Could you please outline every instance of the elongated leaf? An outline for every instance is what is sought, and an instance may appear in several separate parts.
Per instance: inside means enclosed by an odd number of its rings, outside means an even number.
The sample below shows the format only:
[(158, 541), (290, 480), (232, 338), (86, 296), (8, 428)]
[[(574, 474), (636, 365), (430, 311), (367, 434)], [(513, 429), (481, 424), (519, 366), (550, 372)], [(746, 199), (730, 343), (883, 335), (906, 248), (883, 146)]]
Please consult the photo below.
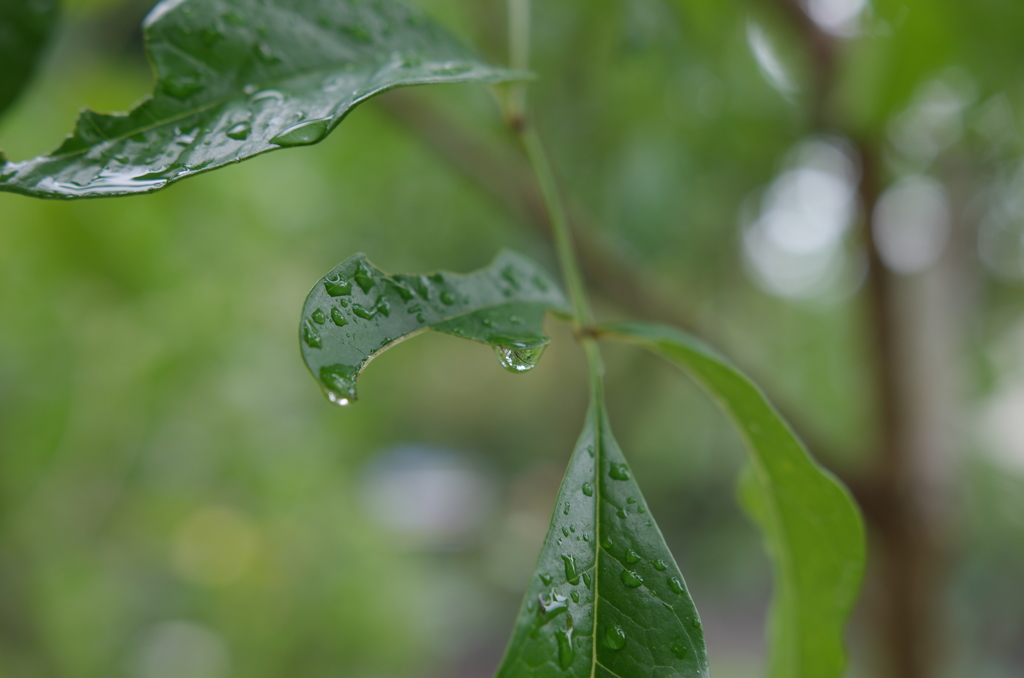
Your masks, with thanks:
[(744, 503), (762, 529), (776, 569), (776, 588), (773, 602), (770, 675), (776, 678), (833, 678), (842, 675), (845, 664), (842, 632), (859, 590), (865, 559), (865, 536), (860, 514), (846, 488), (814, 461), (759, 388), (719, 354), (683, 332), (671, 328), (639, 323), (628, 323), (602, 328), (599, 334), (643, 345), (683, 369), (705, 388), (734, 421), (750, 452), (751, 471), (741, 487)]
[(708, 676), (708, 662), (701, 623), (682, 576), (613, 437), (598, 386), (584, 426), (560, 489), (550, 528), (497, 678), (684, 678)]
[(39, 57), (56, 22), (57, 12), (57, 0), (3, 0), (0, 4), (0, 112), (7, 108), (21, 92), (29, 81)]
[(406, 85), (476, 81), (493, 83), (519, 76), (485, 64), (418, 11), (391, 0), (163, 0), (151, 11), (144, 23), (147, 51), (158, 75), (154, 93), (127, 114), (104, 114), (83, 110), (72, 133), (54, 153), (22, 162), (0, 165), (0, 189), (56, 199), (151, 192), (187, 176), (282, 147), (317, 143), (333, 130), (355, 105), (388, 89)]
[(546, 310), (568, 313), (567, 302), (558, 285), (537, 265), (521, 255), (504, 251), (485, 269), (465, 276), (441, 272), (428, 275), (387, 275), (375, 267), (360, 253), (339, 264), (311, 290), (304, 305), (300, 330), (300, 343), (305, 362), (332, 402), (344, 405), (356, 400), (356, 377), (371, 359), (390, 346), (428, 329), (493, 345), (502, 365), (514, 373), (529, 370), (535, 365), (549, 340), (541, 326)]

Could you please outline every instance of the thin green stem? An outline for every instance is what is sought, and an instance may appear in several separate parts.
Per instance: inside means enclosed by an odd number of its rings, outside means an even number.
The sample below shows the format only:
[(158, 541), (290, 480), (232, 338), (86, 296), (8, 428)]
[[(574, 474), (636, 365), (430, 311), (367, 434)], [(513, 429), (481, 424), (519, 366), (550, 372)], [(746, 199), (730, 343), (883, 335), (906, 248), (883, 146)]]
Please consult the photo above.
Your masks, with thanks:
[[(574, 327), (578, 334), (593, 325), (593, 319), (581, 271), (577, 260), (565, 209), (545, 149), (535, 128), (527, 116), (526, 84), (519, 84), (513, 89), (508, 100), (508, 117), (513, 130), (518, 134), (541, 191), (551, 226), (554, 243), (565, 282), (574, 310)], [(511, 67), (525, 71), (528, 67), (530, 35), (530, 0), (509, 0), (509, 41)], [(599, 361), (591, 366), (601, 373), (599, 353), (595, 350), (587, 350), (588, 360), (592, 357)]]

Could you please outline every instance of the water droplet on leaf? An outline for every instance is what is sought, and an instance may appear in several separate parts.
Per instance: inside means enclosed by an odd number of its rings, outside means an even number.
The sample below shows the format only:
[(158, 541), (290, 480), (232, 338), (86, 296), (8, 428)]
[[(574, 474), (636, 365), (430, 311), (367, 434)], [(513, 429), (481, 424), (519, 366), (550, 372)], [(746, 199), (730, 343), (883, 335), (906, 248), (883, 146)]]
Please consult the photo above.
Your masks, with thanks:
[(450, 305), (454, 304), (456, 300), (454, 296), (446, 291), (441, 293), (440, 298), (442, 302), (446, 305)]
[(569, 617), (569, 627), (564, 631), (555, 633), (558, 645), (558, 657), (560, 667), (564, 670), (568, 669), (571, 665), (575, 657), (575, 652), (572, 646), (572, 637), (573, 631), (571, 621)]
[(575, 585), (579, 583), (579, 576), (575, 559), (573, 555), (570, 554), (561, 556), (564, 562), (565, 574), (567, 580), (570, 584)]
[(545, 586), (550, 585), (553, 579), (554, 578), (550, 575), (543, 573), (539, 575), (542, 582)]
[(303, 341), (311, 348), (316, 348), (318, 349), (322, 347), (322, 342), (320, 336), (311, 322), (308, 319), (303, 321), (302, 332)]
[(237, 140), (245, 140), (249, 135), (251, 131), (251, 127), (249, 123), (245, 122), (239, 122), (231, 127), (226, 131), (226, 135), (230, 138)]
[(677, 658), (681, 660), (685, 658), (687, 654), (687, 648), (682, 645), (681, 643), (677, 642), (671, 646), (671, 651)]
[(626, 632), (619, 626), (607, 626), (604, 638), (605, 646), (613, 650), (620, 650), (624, 648), (626, 643)]
[(558, 611), (567, 609), (566, 601), (567, 597), (559, 594), (552, 589), (548, 594), (539, 594), (538, 597), (540, 604), (540, 613), (546, 616), (553, 613), (557, 613)]
[(588, 497), (593, 496), (594, 492), (594, 486), (588, 482), (583, 484), (582, 488), (582, 492)]
[(624, 570), (620, 574), (620, 579), (624, 585), (630, 588), (636, 588), (642, 585), (643, 581), (642, 577), (634, 571)]
[(284, 147), (291, 147), (312, 144), (321, 140), (328, 133), (331, 121), (327, 119), (319, 119), (301, 123), (288, 128), (271, 139), (271, 143)]
[(612, 479), (619, 480), (629, 480), (631, 476), (628, 468), (625, 463), (612, 463), (608, 474)]
[(331, 318), (335, 325), (340, 326), (347, 325), (347, 320), (343, 316), (338, 308), (331, 308)]
[(666, 564), (663, 560), (659, 559), (658, 560), (652, 561), (651, 564), (656, 570), (660, 571), (664, 571), (668, 568)]
[(624, 558), (627, 564), (634, 564), (640, 561), (640, 556), (634, 551), (630, 549), (627, 549), (624, 554)]
[(668, 578), (668, 583), (671, 590), (677, 594), (681, 594), (684, 593), (684, 587), (680, 579), (676, 577)]

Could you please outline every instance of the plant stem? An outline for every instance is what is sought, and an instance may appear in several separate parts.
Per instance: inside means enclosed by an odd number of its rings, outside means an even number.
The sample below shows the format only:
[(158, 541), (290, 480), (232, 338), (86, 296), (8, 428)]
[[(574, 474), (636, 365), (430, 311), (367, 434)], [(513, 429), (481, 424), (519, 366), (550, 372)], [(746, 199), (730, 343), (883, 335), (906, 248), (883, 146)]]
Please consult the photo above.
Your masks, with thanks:
[[(573, 307), (573, 325), (578, 335), (593, 324), (593, 317), (586, 294), (585, 286), (575, 252), (565, 210), (545, 149), (535, 128), (527, 118), (526, 84), (514, 85), (508, 101), (508, 117), (511, 126), (519, 137), (541, 192), (550, 223), (554, 242), (560, 265)], [(509, 0), (509, 27), (510, 61), (513, 68), (523, 70), (528, 69), (530, 0)], [(587, 356), (592, 368), (600, 366), (600, 360), (596, 350), (587, 348)]]

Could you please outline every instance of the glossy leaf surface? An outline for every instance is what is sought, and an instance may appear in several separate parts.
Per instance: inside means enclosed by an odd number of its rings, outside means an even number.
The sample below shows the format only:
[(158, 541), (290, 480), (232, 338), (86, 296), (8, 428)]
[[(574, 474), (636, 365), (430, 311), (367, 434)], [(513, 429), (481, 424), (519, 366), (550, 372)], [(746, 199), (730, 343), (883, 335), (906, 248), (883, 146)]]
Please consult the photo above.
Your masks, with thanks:
[(28, 83), (55, 23), (58, 12), (57, 0), (3, 0), (0, 4), (0, 113), (13, 102)]
[(466, 275), (439, 272), (429, 275), (384, 274), (359, 253), (346, 260), (318, 282), (306, 298), (300, 328), (300, 343), (305, 362), (332, 402), (346, 405), (356, 399), (356, 377), (371, 359), (390, 346), (424, 330), (433, 330), (493, 345), (501, 364), (512, 372), (531, 370), (549, 340), (541, 328), (546, 310), (567, 312), (567, 302), (557, 283), (536, 264), (521, 255), (504, 251), (486, 269)]
[(147, 50), (158, 76), (153, 95), (126, 114), (103, 114), (84, 109), (71, 134), (53, 154), (0, 166), (0, 189), (44, 197), (69, 198), (153, 192), (181, 178), (282, 147), (306, 145), (321, 141), (355, 105), (390, 88), (414, 84), (500, 81), (516, 77), (512, 72), (487, 66), (421, 12), (389, 0), (163, 0), (143, 21)]
[(516, 623), (515, 630), (495, 678), (656, 678), (708, 676), (708, 661), (700, 619), (677, 566), (612, 435), (598, 388), (563, 480), (548, 533)]
[(751, 471), (741, 486), (744, 503), (762, 530), (777, 573), (771, 624), (771, 677), (776, 678), (836, 678), (844, 673), (843, 629), (858, 593), (865, 560), (865, 535), (860, 515), (846, 487), (815, 462), (760, 389), (722, 356), (689, 335), (672, 328), (640, 323), (628, 323), (602, 328), (598, 334), (641, 344), (683, 369), (702, 386), (734, 421), (750, 453)]

